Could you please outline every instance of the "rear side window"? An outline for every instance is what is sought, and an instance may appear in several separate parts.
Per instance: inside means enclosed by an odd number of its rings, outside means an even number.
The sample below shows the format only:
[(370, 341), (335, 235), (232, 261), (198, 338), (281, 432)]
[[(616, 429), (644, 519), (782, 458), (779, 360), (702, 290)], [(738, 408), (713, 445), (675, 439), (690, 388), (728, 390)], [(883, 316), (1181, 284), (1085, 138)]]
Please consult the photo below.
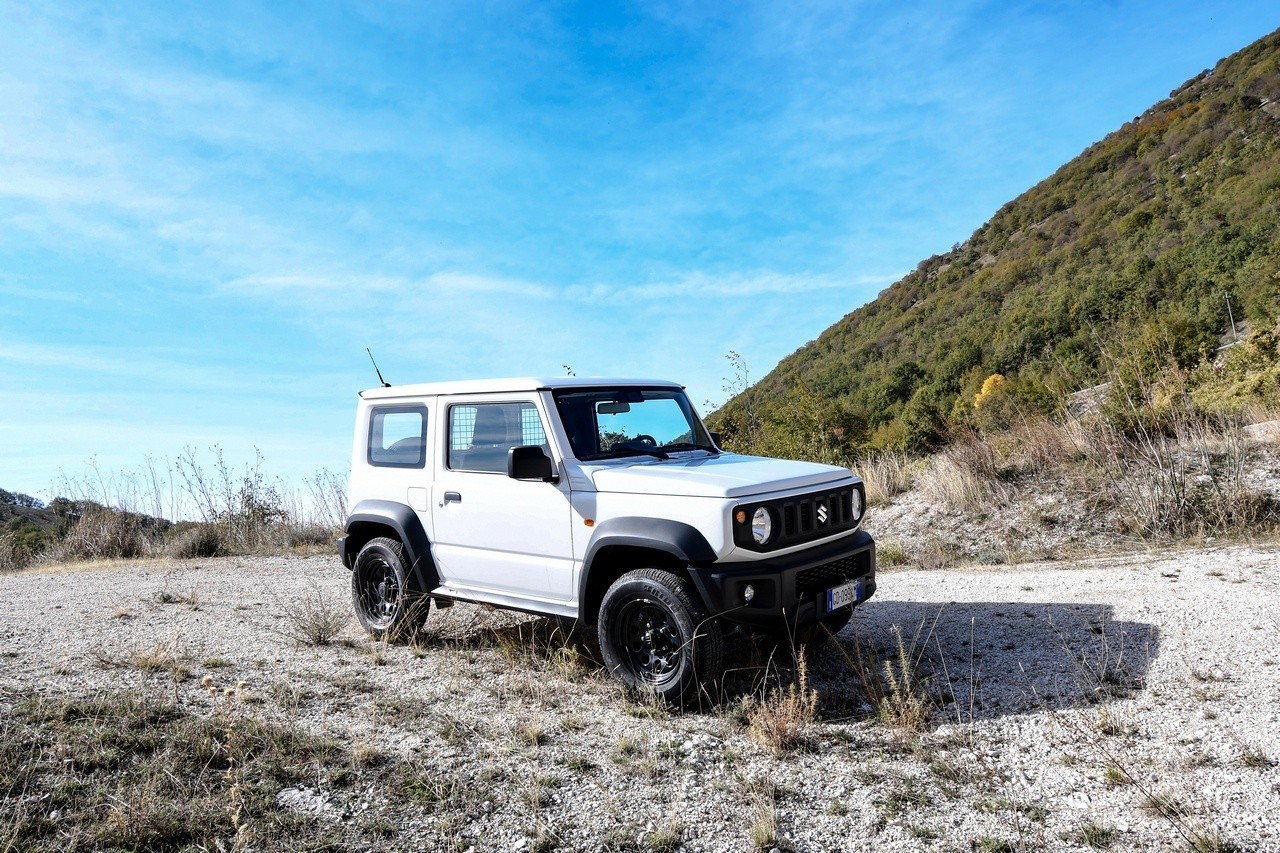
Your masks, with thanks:
[(368, 439), (368, 461), (370, 465), (384, 467), (425, 468), (427, 429), (427, 410), (424, 405), (376, 407), (372, 409)]
[(448, 467), (453, 470), (505, 473), (507, 469), (507, 451), (514, 447), (532, 445), (546, 446), (547, 441), (537, 409), (532, 403), (485, 403), (472, 405), (456, 405), (449, 408), (449, 436)]

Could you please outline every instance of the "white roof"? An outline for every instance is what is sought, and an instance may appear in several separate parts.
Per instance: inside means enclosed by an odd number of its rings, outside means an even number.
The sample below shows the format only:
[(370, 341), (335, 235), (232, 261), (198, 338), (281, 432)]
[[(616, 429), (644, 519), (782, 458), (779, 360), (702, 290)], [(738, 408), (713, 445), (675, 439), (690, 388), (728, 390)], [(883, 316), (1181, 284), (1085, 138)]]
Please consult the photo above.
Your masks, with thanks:
[(525, 392), (552, 389), (606, 387), (659, 387), (680, 389), (685, 387), (669, 380), (626, 378), (561, 376), (557, 377), (531, 377), (465, 380), (412, 384), (373, 388), (360, 392), (359, 396), (366, 399), (377, 399), (439, 395), (484, 394), (511, 392)]

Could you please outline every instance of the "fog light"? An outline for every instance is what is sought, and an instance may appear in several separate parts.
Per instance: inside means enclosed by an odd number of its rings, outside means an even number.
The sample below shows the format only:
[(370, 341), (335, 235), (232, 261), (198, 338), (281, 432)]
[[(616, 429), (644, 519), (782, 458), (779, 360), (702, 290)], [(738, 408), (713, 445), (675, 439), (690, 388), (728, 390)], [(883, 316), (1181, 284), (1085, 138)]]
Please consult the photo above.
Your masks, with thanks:
[(750, 604), (755, 595), (755, 591), (753, 585), (747, 584), (743, 591), (744, 599), (745, 603)]

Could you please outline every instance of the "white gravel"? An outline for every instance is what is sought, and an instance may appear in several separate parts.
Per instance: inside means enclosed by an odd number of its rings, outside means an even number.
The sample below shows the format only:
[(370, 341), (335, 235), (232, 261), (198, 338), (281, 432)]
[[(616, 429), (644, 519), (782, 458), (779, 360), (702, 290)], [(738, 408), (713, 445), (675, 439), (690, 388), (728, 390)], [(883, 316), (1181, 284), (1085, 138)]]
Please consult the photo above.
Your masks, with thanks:
[[(417, 648), (369, 644), (349, 623), (342, 643), (314, 648), (289, 639), (290, 615), (304, 595), (346, 605), (348, 574), (333, 558), (266, 557), (129, 564), (0, 576), (0, 710), (25, 693), (74, 694), (135, 685), (166, 693), (196, 709), (234, 700), (241, 712), (290, 722), (413, 762), (425, 779), (459, 781), (453, 800), (434, 808), (388, 804), (369, 775), (342, 789), (290, 788), (276, 802), (313, 820), (348, 826), (353, 849), (529, 850), (540, 831), (558, 849), (649, 849), (656, 831), (673, 830), (688, 851), (744, 851), (763, 807), (774, 802), (778, 850), (920, 850), (1083, 849), (1082, 828), (1111, 830), (1114, 850), (1186, 850), (1188, 837), (1199, 832), (1248, 850), (1280, 850), (1280, 548), (1242, 545), (1074, 562), (881, 573), (878, 593), (834, 646), (814, 655), (809, 667), (825, 713), (801, 749), (775, 757), (726, 710), (664, 713), (629, 700), (606, 676), (520, 640), (526, 618), (463, 606), (432, 612), (426, 641)], [(923, 734), (911, 734), (871, 718), (854, 668), (855, 630), (863, 654), (891, 658), (898, 630), (944, 701)], [(171, 652), (191, 674), (183, 680), (137, 668), (140, 655)], [(1181, 811), (1171, 820), (1143, 807), (1152, 794), (1173, 799)], [(239, 699), (211, 698), (205, 674), (220, 688), (246, 682)], [(370, 838), (360, 829), (376, 818), (392, 828), (390, 838)]]

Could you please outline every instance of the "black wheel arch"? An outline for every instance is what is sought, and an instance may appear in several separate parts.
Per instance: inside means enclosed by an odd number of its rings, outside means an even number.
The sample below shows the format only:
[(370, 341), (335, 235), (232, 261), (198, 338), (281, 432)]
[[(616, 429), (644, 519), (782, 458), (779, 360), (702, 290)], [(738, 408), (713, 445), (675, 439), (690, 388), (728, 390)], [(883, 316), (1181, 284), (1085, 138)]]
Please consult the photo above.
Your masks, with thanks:
[(356, 557), (365, 544), (376, 538), (386, 536), (397, 539), (403, 547), (410, 567), (410, 579), (417, 592), (428, 592), (439, 585), (439, 576), (430, 553), (430, 542), (417, 513), (405, 503), (381, 500), (365, 500), (359, 502), (348, 515), (345, 527), (345, 535), (339, 540), (339, 551), (344, 565), (349, 569), (353, 567)]
[(701, 532), (691, 525), (674, 520), (639, 517), (620, 517), (603, 521), (596, 527), (584, 558), (582, 573), (579, 582), (579, 617), (591, 625), (598, 616), (601, 602), (610, 585), (619, 577), (629, 571), (642, 568), (660, 568), (689, 579), (705, 606), (711, 604), (693, 567), (712, 564), (718, 556)]

